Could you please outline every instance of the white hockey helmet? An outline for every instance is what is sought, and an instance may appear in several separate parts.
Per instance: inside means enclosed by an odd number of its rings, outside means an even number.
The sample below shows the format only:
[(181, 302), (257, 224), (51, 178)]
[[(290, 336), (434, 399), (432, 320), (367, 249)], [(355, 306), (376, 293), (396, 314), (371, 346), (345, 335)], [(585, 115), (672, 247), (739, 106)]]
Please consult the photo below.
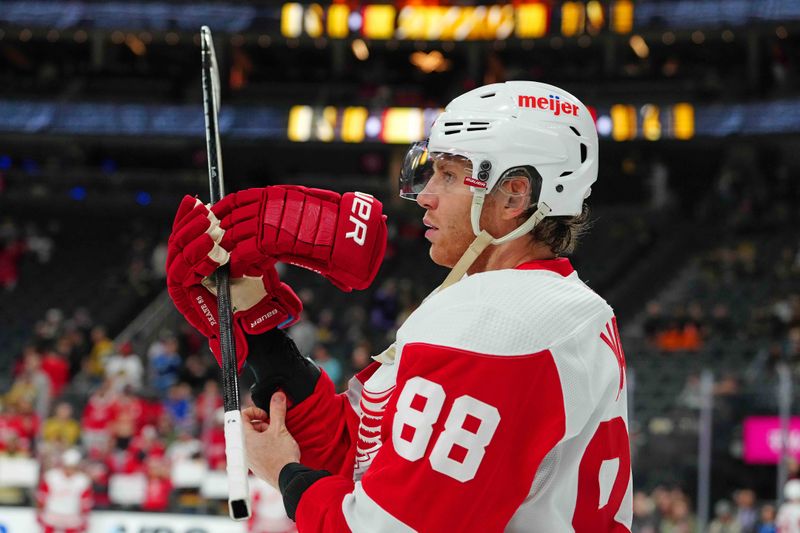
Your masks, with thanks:
[(800, 480), (796, 479), (792, 479), (787, 482), (784, 486), (784, 499), (791, 501), (795, 501), (800, 500)]
[(439, 154), (448, 154), (469, 159), (471, 174), (463, 178), (472, 193), (491, 191), (510, 170), (522, 167), (533, 167), (542, 178), (538, 203), (549, 208), (545, 216), (573, 216), (581, 213), (584, 199), (589, 195), (598, 173), (598, 139), (594, 121), (587, 107), (570, 93), (548, 84), (529, 81), (511, 81), (477, 88), (454, 99), (433, 124), (429, 139), (413, 145), (406, 156), (401, 177), (401, 197), (413, 199), (422, 191), (433, 173), (431, 164)]

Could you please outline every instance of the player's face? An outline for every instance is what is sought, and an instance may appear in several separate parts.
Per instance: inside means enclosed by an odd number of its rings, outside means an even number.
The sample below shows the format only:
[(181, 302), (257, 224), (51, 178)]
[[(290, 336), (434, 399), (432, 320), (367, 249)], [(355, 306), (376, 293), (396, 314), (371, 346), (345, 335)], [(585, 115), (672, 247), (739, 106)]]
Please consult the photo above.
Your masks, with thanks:
[(424, 236), (431, 242), (430, 257), (439, 266), (453, 267), (475, 237), (470, 224), (470, 209), (472, 198), (469, 186), (464, 184), (464, 178), (471, 174), (470, 161), (457, 157), (443, 157), (434, 162), (434, 173), (424, 188), (417, 196), (417, 203), (427, 210), (422, 221), (428, 228)]

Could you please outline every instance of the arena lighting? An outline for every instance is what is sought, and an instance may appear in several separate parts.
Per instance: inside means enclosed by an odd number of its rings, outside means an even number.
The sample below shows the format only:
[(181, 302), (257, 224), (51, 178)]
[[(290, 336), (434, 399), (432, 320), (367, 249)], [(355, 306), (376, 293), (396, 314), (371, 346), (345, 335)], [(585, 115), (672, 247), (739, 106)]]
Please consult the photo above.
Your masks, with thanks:
[(596, 35), (605, 25), (605, 16), (603, 7), (600, 1), (596, 0), (591, 0), (586, 4), (587, 26), (587, 31), (593, 35)]
[(141, 32), (138, 34), (138, 38), (146, 45), (150, 44), (151, 43), (153, 38), (151, 33), (149, 32)]
[(137, 56), (143, 56), (146, 52), (146, 46), (143, 40), (132, 33), (131, 33), (126, 36), (125, 41), (126, 46), (130, 49), (133, 54)]
[(312, 38), (320, 38), (324, 33), (325, 29), (322, 21), (324, 16), (323, 8), (318, 4), (312, 4), (306, 7), (303, 19), (305, 33)]
[(687, 140), (694, 137), (695, 125), (694, 107), (688, 103), (680, 103), (673, 106), (673, 132), (676, 139)]
[(450, 69), (451, 64), (450, 60), (446, 59), (440, 51), (434, 50), (429, 53), (421, 51), (413, 52), (410, 56), (410, 62), (415, 66), (425, 73), (440, 72), (444, 72)]
[(622, 34), (626, 34), (631, 32), (633, 28), (634, 10), (634, 6), (632, 0), (617, 0), (612, 6), (610, 15), (611, 21), (611, 27), (614, 32)]
[(567, 1), (562, 3), (561, 16), (561, 32), (564, 36), (571, 37), (583, 32), (585, 25), (585, 7), (582, 3), (574, 1)]
[(656, 141), (661, 138), (662, 130), (662, 126), (660, 116), (660, 110), (658, 106), (650, 104), (642, 106), (640, 112), (642, 120), (642, 133), (644, 138), (650, 141)]
[(112, 33), (110, 39), (112, 43), (118, 45), (122, 44), (125, 40), (125, 34), (118, 30), (113, 32)]
[(366, 61), (369, 57), (369, 49), (367, 45), (364, 40), (360, 39), (354, 39), (351, 44), (351, 49), (355, 57), (361, 61)]
[(395, 28), (396, 8), (392, 5), (376, 4), (378, 5), (368, 5), (363, 8), (363, 21), (362, 32), (364, 36), (368, 38), (385, 40), (393, 37)]
[(87, 196), (87, 192), (85, 188), (81, 186), (77, 186), (70, 189), (69, 194), (70, 198), (76, 201), (81, 201), (85, 200)]
[(243, 35), (239, 34), (233, 34), (235, 35), (231, 36), (230, 41), (231, 45), (235, 47), (240, 47), (245, 44), (245, 39)]
[(643, 38), (639, 35), (632, 35), (629, 40), (629, 44), (632, 49), (637, 56), (641, 59), (646, 59), (649, 55), (649, 48), (647, 44)]
[(78, 43), (83, 43), (87, 41), (88, 37), (88, 33), (84, 30), (78, 30), (74, 33), (73, 37), (74, 41)]
[(591, 46), (592, 42), (592, 38), (588, 35), (583, 35), (578, 38), (577, 43), (579, 47), (583, 48), (587, 48)]
[(265, 48), (269, 47), (271, 43), (271, 39), (269, 35), (263, 34), (258, 37), (257, 42), (260, 47)]
[(533, 3), (529, 4), (523, 4), (517, 7), (515, 35), (519, 38), (528, 38), (530, 39), (543, 37), (547, 34), (549, 21), (549, 15), (548, 8), (545, 4), (539, 3)]
[(47, 32), (46, 37), (47, 41), (52, 43), (58, 41), (60, 34), (58, 30), (52, 29)]
[(136, 193), (136, 203), (142, 206), (149, 206), (152, 202), (152, 197), (150, 193), (144, 191), (140, 191)]
[(331, 38), (347, 38), (349, 27), (348, 23), (349, 13), (349, 8), (345, 5), (339, 4), (335, 4), (328, 7), (327, 18), (327, 35)]
[(296, 38), (302, 33), (303, 19), (303, 7), (297, 3), (287, 3), (282, 6), (281, 13), (281, 33), (284, 37), (291, 38)]
[(787, 29), (783, 26), (778, 26), (776, 29), (776, 34), (779, 39), (785, 39), (788, 37), (788, 33)]
[(171, 46), (177, 45), (180, 41), (180, 37), (177, 33), (173, 32), (169, 32), (165, 35), (164, 39), (167, 44)]
[(612, 132), (613, 123), (610, 117), (606, 115), (602, 115), (597, 118), (596, 125), (599, 136), (608, 137)]
[(672, 32), (665, 32), (662, 36), (662, 42), (666, 45), (671, 45), (675, 43), (676, 37), (674, 33)]
[(32, 35), (32, 31), (30, 29), (26, 28), (22, 30), (21, 30), (18, 36), (18, 39), (23, 42), (27, 42), (31, 39)]
[(733, 41), (735, 37), (734, 32), (730, 30), (724, 30), (721, 35), (722, 40), (729, 43)]
[(705, 40), (705, 36), (703, 32), (699, 30), (695, 30), (691, 35), (691, 39), (693, 43), (698, 44), (702, 44)]

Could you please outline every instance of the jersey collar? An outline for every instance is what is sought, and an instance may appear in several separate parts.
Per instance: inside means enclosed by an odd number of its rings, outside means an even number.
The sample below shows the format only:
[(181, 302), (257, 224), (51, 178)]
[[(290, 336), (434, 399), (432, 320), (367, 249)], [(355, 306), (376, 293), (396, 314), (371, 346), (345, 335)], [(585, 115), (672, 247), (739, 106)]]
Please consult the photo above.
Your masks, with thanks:
[(568, 276), (575, 271), (568, 258), (554, 258), (556, 259), (528, 261), (519, 265), (514, 269), (523, 270), (547, 270), (558, 274), (564, 277)]

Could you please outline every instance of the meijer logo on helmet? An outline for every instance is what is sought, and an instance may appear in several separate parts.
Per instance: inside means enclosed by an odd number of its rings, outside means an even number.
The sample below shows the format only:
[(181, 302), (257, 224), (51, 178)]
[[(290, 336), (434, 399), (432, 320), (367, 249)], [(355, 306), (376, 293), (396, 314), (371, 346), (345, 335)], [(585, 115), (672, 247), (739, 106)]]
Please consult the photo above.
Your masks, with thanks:
[(545, 97), (518, 95), (518, 107), (532, 108), (552, 111), (555, 116), (566, 115), (578, 116), (579, 106), (561, 100), (559, 96), (549, 95)]

